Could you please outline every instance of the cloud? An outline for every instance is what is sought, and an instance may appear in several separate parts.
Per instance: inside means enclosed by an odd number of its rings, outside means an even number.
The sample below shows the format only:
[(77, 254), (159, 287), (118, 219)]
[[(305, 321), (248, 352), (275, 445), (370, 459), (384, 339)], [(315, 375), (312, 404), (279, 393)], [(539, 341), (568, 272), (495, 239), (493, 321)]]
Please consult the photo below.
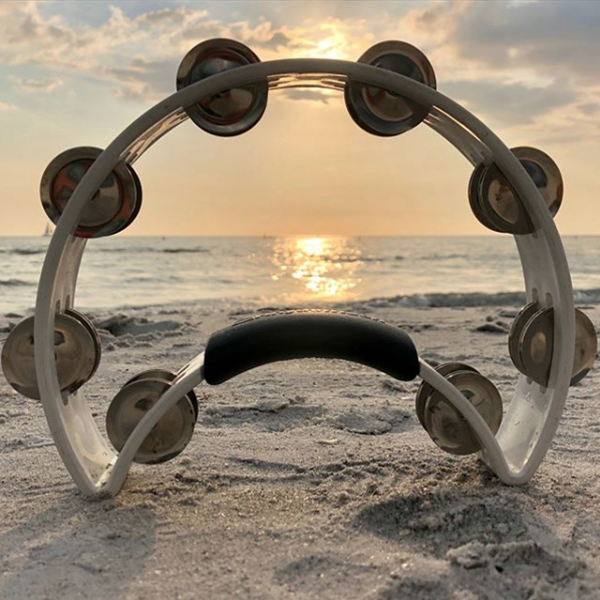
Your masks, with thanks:
[(16, 110), (19, 108), (15, 105), (11, 104), (0, 101), (0, 112), (5, 111), (11, 111)]
[(440, 88), (457, 100), (465, 102), (476, 114), (482, 113), (496, 122), (508, 125), (532, 125), (531, 133), (547, 136), (549, 128), (558, 136), (597, 135), (598, 127), (589, 127), (600, 88), (600, 62), (595, 59), (600, 53), (600, 2), (483, 2), (469, 1), (465, 2), (440, 2), (410, 11), (400, 22), (400, 31), (425, 50), (436, 70)]
[(401, 21), (402, 30), (423, 45), (450, 53), (451, 59), (461, 61), (458, 67), (463, 68), (468, 64), (504, 69), (531, 70), (550, 78), (564, 77), (596, 82), (600, 73), (600, 63), (594, 59), (600, 51), (600, 4), (596, 2), (557, 1), (551, 2), (530, 1), (526, 2), (478, 2), (470, 1), (457, 3), (445, 1), (410, 11)]
[[(60, 3), (46, 5), (43, 12), (35, 2), (0, 3), (0, 62), (15, 70), (24, 69), (13, 81), (16, 89), (51, 91), (72, 78), (85, 77), (108, 87), (117, 98), (148, 104), (174, 91), (178, 64), (189, 49), (202, 40), (217, 37), (235, 38), (255, 50), (262, 60), (310, 56), (356, 60), (371, 45), (384, 39), (402, 39), (419, 47), (428, 55), (437, 73), (440, 88), (478, 112), (498, 123), (547, 127), (549, 120), (562, 112), (557, 127), (589, 127), (599, 96), (600, 61), (591, 59), (600, 53), (600, 3), (546, 2), (439, 2), (400, 11), (396, 3), (380, 3), (381, 10), (373, 11), (365, 5), (332, 2), (335, 17), (307, 18), (308, 11), (273, 11), (270, 4), (248, 3), (248, 7), (227, 13), (213, 4), (172, 4), (139, 14), (126, 15), (125, 5), (111, 5), (109, 13), (90, 24), (71, 24), (60, 13)], [(286, 97), (298, 101), (327, 103), (328, 96), (316, 90), (286, 90)], [(44, 76), (31, 77), (25, 69), (37, 66)], [(297, 18), (285, 21), (282, 16), (294, 13)]]
[(331, 98), (329, 93), (325, 90), (305, 88), (293, 88), (289, 89), (284, 89), (280, 92), (288, 99), (293, 100), (305, 100), (313, 102), (317, 102), (325, 104), (329, 104)]
[(291, 42), (290, 37), (265, 20), (254, 26), (243, 21), (228, 24), (212, 19), (208, 11), (186, 6), (166, 7), (129, 18), (119, 6), (111, 6), (109, 17), (99, 25), (70, 25), (60, 15), (42, 16), (35, 3), (26, 4), (14, 3), (9, 10), (3, 8), (3, 18), (0, 22), (0, 60), (14, 67), (35, 66), (61, 75), (37, 80), (22, 77), (12, 79), (18, 89), (51, 91), (63, 83), (63, 77), (83, 75), (87, 78), (119, 85), (112, 91), (118, 97), (144, 101), (155, 100), (174, 90), (174, 80), (178, 64), (189, 49), (202, 40), (218, 37), (235, 38), (250, 46), (274, 53)]
[(489, 115), (503, 124), (516, 125), (532, 123), (539, 117), (558, 108), (563, 108), (571, 105), (577, 99), (577, 94), (562, 83), (558, 82), (543, 88), (536, 88), (517, 83), (499, 85), (492, 81), (460, 81), (444, 84), (443, 91), (449, 95), (455, 100), (467, 106), (477, 114)]
[(11, 80), (15, 88), (30, 92), (51, 92), (64, 84), (63, 80), (56, 78), (30, 79), (23, 79), (16, 77), (12, 77)]
[(502, 2), (484, 3), (475, 2), (464, 12), (453, 33), (453, 39), (462, 57), (470, 57), (494, 66), (522, 65), (540, 70), (551, 77), (562, 76), (589, 81), (596, 80), (600, 72), (600, 63), (595, 59), (600, 51), (600, 5), (595, 2), (520, 2), (506, 3)]
[(587, 116), (591, 116), (596, 115), (600, 112), (600, 102), (591, 102), (579, 105), (578, 108), (581, 112)]

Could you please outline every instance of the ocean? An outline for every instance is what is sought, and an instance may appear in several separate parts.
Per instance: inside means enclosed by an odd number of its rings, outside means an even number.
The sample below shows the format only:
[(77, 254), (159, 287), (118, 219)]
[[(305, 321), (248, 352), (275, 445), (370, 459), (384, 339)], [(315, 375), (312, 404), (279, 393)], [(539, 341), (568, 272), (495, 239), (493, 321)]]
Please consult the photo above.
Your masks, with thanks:
[[(286, 237), (119, 237), (90, 240), (87, 245), (78, 284), (76, 307), (88, 310), (198, 303), (285, 306), (361, 301), (376, 298), (408, 306), (468, 306), (486, 304), (518, 304), (522, 302), (524, 286), (518, 254), (512, 236), (464, 237), (381, 237), (293, 236)], [(0, 237), (0, 313), (25, 312), (34, 306), (39, 275), (49, 238), (39, 237)], [(600, 303), (600, 236), (563, 237), (570, 265), (577, 303)]]

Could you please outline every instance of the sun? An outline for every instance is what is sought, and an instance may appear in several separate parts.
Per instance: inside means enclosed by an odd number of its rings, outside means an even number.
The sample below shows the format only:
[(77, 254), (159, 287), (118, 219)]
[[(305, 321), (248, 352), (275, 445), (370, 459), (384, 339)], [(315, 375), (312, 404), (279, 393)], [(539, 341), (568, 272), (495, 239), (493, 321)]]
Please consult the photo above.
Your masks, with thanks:
[(346, 50), (348, 43), (343, 32), (331, 25), (327, 25), (322, 27), (323, 32), (326, 36), (317, 42), (315, 48), (315, 55), (320, 58), (337, 59), (346, 59), (348, 58)]

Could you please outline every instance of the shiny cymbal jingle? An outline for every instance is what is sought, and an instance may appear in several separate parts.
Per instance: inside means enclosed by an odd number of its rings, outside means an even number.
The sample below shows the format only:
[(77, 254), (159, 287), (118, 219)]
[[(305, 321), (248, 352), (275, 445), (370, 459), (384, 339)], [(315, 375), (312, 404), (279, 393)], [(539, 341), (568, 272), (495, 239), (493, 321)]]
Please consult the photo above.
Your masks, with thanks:
[[(469, 203), (476, 218), (485, 226), (494, 231), (516, 235), (531, 234), (535, 229), (522, 201), (505, 175), (495, 163), (486, 164), (481, 163), (475, 167), (468, 186)], [(518, 159), (538, 189), (552, 217), (556, 215), (562, 203), (563, 193), (563, 183), (561, 174), (556, 164), (547, 154), (535, 148), (527, 147), (518, 147), (511, 150)]]
[[(424, 426), (424, 413), (427, 400), (434, 390), (433, 386), (423, 380), (420, 385), (417, 392), (415, 405), (416, 413), (420, 423)], [(435, 367), (436, 371), (445, 377), (455, 372), (464, 371), (479, 372), (469, 365), (459, 362), (446, 362)]]
[[(130, 381), (119, 391), (111, 403), (106, 416), (106, 428), (110, 441), (117, 450), (121, 450), (136, 426), (167, 390), (170, 385), (169, 380), (150, 374)], [(191, 440), (197, 416), (197, 412), (189, 395), (185, 395), (164, 414), (140, 446), (134, 457), (134, 461), (143, 464), (157, 464), (170, 460), (182, 452)]]
[[(393, 136), (406, 132), (420, 124), (429, 113), (431, 107), (421, 105), (413, 101), (383, 89), (372, 87), (349, 81), (345, 88), (345, 98), (346, 106), (352, 118), (359, 127), (372, 134), (382, 136)], [(369, 49), (359, 58), (358, 62), (365, 63), (409, 77), (432, 88), (436, 88), (436, 80), (434, 70), (426, 56), (414, 46), (404, 42), (389, 41), (377, 44)]]
[[(60, 391), (72, 393), (91, 379), (99, 364), (101, 355), (101, 346), (97, 332), (89, 320), (79, 313), (71, 309), (64, 313), (55, 316), (54, 351)], [(10, 333), (2, 349), (2, 368), (8, 382), (16, 391), (29, 398), (40, 399), (34, 360), (34, 318), (30, 317), (18, 324)]]
[[(442, 449), (452, 454), (463, 455), (474, 453), (481, 450), (481, 443), (466, 420), (441, 392), (434, 390), (427, 398), (423, 412), (423, 424), (433, 441)], [(494, 435), (498, 432), (502, 419), (503, 410), (501, 397), (495, 386), (486, 377), (475, 371), (462, 370), (449, 373), (445, 378), (469, 400), (486, 422)]]
[[(104, 237), (120, 232), (132, 223), (139, 212), (142, 201), (142, 190), (140, 181), (132, 166), (120, 161), (84, 208), (74, 233), (75, 237), (91, 238)], [(43, 173), (40, 185), (40, 194), (43, 207), (49, 218), (56, 224), (80, 181), (102, 151), (93, 147), (78, 147), (63, 152), (53, 159)]]
[[(235, 136), (246, 132), (256, 125), (261, 118), (267, 106), (268, 85), (265, 81), (243, 87), (230, 89), (203, 99), (198, 103), (186, 108), (187, 113), (195, 124), (209, 133), (221, 136)], [(259, 58), (250, 48), (234, 40), (220, 38), (202, 42), (189, 51), (180, 64), (176, 79), (177, 91), (212, 75), (242, 66), (260, 62)]]
[[(125, 386), (138, 380), (155, 379), (162, 379), (170, 383), (174, 381), (177, 375), (171, 371), (164, 369), (157, 368), (155, 369), (150, 369), (139, 373), (131, 378), (124, 384)], [(198, 417), (198, 402), (197, 397), (193, 389), (186, 393), (194, 409), (196, 421)]]
[[(543, 309), (536, 303), (531, 303), (524, 307), (515, 318), (509, 336), (509, 353), (512, 360), (519, 371), (544, 388), (548, 384), (554, 349), (554, 308), (550, 307)], [(593, 324), (584, 312), (579, 309), (575, 309), (575, 324), (576, 328), (575, 351), (570, 385), (576, 384), (585, 377), (595, 362), (598, 347), (596, 334)]]
[(572, 372), (571, 385), (578, 383), (589, 373), (596, 359), (598, 351), (598, 345), (597, 334), (591, 319), (582, 311), (576, 308), (576, 329), (575, 352), (573, 368)]

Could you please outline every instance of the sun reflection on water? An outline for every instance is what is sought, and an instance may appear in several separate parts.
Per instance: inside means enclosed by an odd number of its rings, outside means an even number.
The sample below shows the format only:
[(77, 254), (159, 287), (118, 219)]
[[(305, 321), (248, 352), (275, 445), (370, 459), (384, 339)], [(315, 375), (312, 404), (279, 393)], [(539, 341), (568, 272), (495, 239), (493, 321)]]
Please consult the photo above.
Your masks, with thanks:
[(360, 281), (357, 275), (357, 270), (360, 263), (361, 251), (350, 238), (328, 237), (283, 238), (276, 241), (273, 251), (273, 264), (276, 269), (271, 278), (275, 280), (289, 278), (293, 279), (302, 287), (304, 292), (315, 298), (340, 300), (347, 298)]

